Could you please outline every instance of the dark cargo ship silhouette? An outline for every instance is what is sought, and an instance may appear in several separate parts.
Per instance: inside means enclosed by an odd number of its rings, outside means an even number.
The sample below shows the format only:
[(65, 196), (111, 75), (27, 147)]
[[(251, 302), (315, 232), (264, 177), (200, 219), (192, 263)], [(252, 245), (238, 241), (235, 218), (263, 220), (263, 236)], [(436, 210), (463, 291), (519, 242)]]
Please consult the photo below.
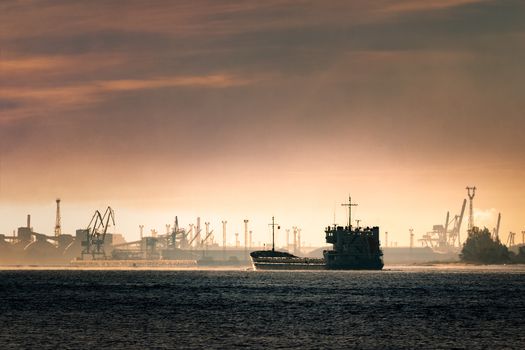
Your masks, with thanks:
[[(379, 234), (379, 227), (354, 228), (350, 225), (344, 227), (335, 225), (327, 227), (325, 231), (326, 242), (333, 245), (333, 249), (323, 251), (323, 259), (308, 258), (298, 257), (286, 252), (275, 251), (274, 240), (274, 218), (272, 218), (272, 250), (267, 250), (255, 251), (250, 253), (251, 258), (255, 270), (381, 270), (384, 266), (382, 257), (383, 253), (380, 247)], [(344, 205), (349, 207), (349, 223), (351, 223), (351, 206), (354, 206), (349, 198), (349, 204)]]

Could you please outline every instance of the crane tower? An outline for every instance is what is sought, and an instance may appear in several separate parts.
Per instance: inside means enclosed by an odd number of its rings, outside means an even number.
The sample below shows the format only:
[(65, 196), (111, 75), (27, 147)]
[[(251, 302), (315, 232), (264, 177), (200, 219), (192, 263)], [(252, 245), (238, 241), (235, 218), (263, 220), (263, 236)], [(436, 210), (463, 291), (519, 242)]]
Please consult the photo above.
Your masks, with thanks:
[(469, 200), (469, 216), (468, 229), (469, 233), (473, 230), (474, 226), (473, 204), (473, 200), (475, 195), (476, 187), (470, 187), (466, 187)]

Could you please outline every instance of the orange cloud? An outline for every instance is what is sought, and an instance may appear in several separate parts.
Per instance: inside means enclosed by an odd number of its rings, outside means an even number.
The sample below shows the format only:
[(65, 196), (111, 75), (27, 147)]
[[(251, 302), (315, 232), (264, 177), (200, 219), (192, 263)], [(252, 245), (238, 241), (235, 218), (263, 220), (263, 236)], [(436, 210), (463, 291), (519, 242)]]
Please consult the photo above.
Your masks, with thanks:
[(29, 71), (42, 70), (55, 69), (60, 66), (69, 62), (69, 59), (62, 57), (29, 57), (31, 58), (14, 59), (2, 60), (1, 63), (2, 70), (5, 75), (6, 72)]
[(437, 10), (460, 6), (475, 3), (479, 3), (487, 0), (427, 0), (423, 1), (417, 0), (409, 0), (405, 1), (401, 1), (384, 7), (384, 12), (403, 12), (422, 11), (426, 11)]
[[(168, 32), (181, 37), (195, 34), (218, 35), (241, 31), (250, 28), (254, 29), (271, 26), (273, 22), (266, 18), (257, 20), (253, 16), (246, 20), (230, 20), (227, 16), (240, 16), (270, 9), (291, 7), (293, 3), (279, 0), (254, 3), (246, 2), (234, 4), (215, 1), (198, 1), (186, 3), (176, 2), (167, 2), (160, 6), (156, 6), (146, 2), (125, 2), (121, 4), (103, 1), (83, 2), (66, 2), (49, 4), (34, 2), (0, 4), (0, 20), (6, 30), (0, 31), (0, 38), (20, 38), (28, 36), (41, 35), (63, 35), (67, 33), (92, 32), (94, 27), (101, 31), (107, 30), (153, 32)], [(70, 16), (74, 13), (74, 19)]]
[(96, 81), (84, 84), (53, 87), (43, 87), (31, 88), (7, 86), (0, 88), (0, 95), (5, 99), (22, 102), (22, 107), (15, 110), (0, 111), (0, 123), (31, 116), (34, 112), (53, 111), (82, 107), (106, 99), (113, 93), (130, 91), (176, 87), (225, 88), (250, 84), (256, 81), (242, 78), (229, 74), (211, 74), (213, 75), (164, 77), (150, 79), (116, 80)]
[(102, 90), (113, 91), (124, 91), (161, 88), (174, 87), (199, 87), (222, 88), (250, 84), (250, 80), (243, 79), (229, 75), (221, 74), (214, 74), (216, 75), (198, 76), (190, 76), (172, 77), (143, 80), (121, 80), (105, 81), (98, 83), (98, 84)]
[(3, 76), (13, 79), (20, 78), (27, 78), (27, 74), (31, 74), (31, 78), (35, 78), (34, 74), (50, 72), (50, 73), (63, 75), (67, 73), (76, 72), (88, 72), (98, 70), (117, 65), (122, 64), (126, 61), (125, 57), (115, 54), (97, 53), (93, 53), (78, 55), (58, 55), (48, 56), (44, 55), (30, 56), (19, 56), (13, 53), (7, 53), (3, 52), (3, 57), (0, 61), (0, 65)]
[(165, 2), (162, 6), (156, 6), (148, 2), (128, 2), (118, 3), (105, 1), (44, 3), (34, 2), (0, 4), (0, 21), (5, 29), (0, 32), (0, 39), (13, 39), (38, 36), (61, 36), (71, 33), (88, 33), (109, 31), (163, 33), (168, 33), (174, 37), (183, 38), (194, 35), (217, 36), (273, 29), (298, 28), (330, 23), (352, 24), (383, 20), (385, 15), (415, 11), (444, 9), (487, 0), (407, 0), (394, 2), (388, 0), (366, 1), (339, 1), (317, 2), (270, 0), (261, 2), (224, 3), (219, 1)]

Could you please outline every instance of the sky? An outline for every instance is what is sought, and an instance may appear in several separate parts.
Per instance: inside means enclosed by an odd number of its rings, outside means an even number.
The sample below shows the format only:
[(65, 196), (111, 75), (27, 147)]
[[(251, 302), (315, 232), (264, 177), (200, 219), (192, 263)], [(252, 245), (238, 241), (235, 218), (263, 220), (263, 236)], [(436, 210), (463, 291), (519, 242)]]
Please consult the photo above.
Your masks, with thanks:
[(183, 227), (200, 217), (221, 233), (221, 220), (228, 220), (228, 233), (243, 232), (243, 219), (249, 219), (255, 242), (267, 242), (272, 215), (283, 228), (302, 227), (303, 241), (317, 245), (324, 243), (324, 227), (336, 221), (345, 225), (348, 214), (342, 206), (350, 194), (357, 204), (352, 217), (367, 226), (378, 226), (400, 245), (408, 245), (410, 227), (418, 237), (444, 221), (447, 210), (458, 215), (468, 186), (478, 187), (474, 201), (476, 225), (494, 228), (498, 212), (502, 213), (501, 236), (525, 230), (525, 113), (525, 3), (521, 1), (460, 0), (338, 1), (145, 1), (5, 0), (0, 3), (0, 233), (8, 234), (25, 223), (26, 214), (32, 214), (35, 231), (52, 234), (55, 220), (55, 197), (62, 199), (62, 223), (65, 234), (87, 225), (95, 209), (114, 208), (118, 229), (129, 241), (139, 236), (138, 224), (163, 233), (176, 214)]

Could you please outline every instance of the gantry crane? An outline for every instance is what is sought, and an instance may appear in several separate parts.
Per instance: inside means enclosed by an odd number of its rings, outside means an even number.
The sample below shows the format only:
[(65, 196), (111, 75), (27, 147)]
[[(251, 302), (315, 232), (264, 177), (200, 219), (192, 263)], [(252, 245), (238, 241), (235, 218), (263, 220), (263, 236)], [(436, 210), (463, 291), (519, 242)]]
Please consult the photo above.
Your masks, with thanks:
[(84, 255), (91, 255), (92, 259), (106, 259), (106, 256), (104, 248), (104, 244), (109, 225), (115, 225), (115, 218), (113, 209), (109, 205), (103, 215), (101, 214), (99, 210), (96, 210), (86, 230), (86, 234), (85, 239), (82, 243), (83, 249), (81, 253), (81, 259), (84, 259)]
[[(425, 245), (433, 249), (440, 251), (446, 251), (461, 247), (460, 233), (466, 205), (466, 199), (464, 199), (461, 210), (460, 215), (456, 215), (450, 220), (450, 213), (447, 212), (444, 225), (434, 225), (432, 231), (423, 235), (422, 239), (419, 240)], [(452, 229), (448, 228), (452, 225)]]

